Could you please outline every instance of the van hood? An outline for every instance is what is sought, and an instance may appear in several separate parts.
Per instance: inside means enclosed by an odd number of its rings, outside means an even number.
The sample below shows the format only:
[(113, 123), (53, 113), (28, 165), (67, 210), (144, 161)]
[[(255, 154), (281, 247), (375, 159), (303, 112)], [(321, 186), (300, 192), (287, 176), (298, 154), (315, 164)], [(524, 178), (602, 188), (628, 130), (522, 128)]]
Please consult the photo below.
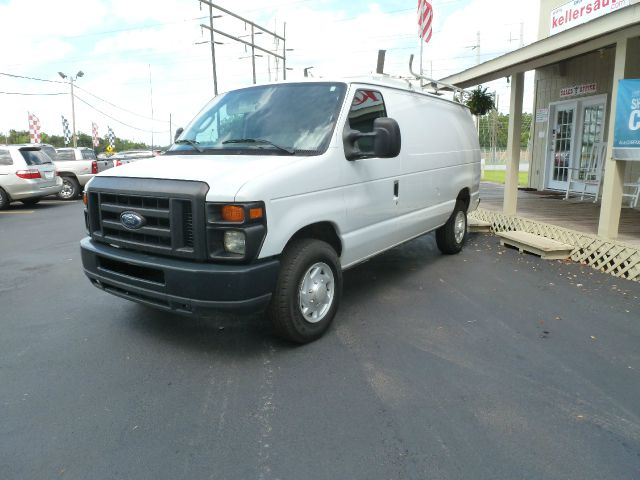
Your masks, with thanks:
[(305, 159), (303, 157), (268, 155), (165, 155), (141, 160), (110, 169), (99, 174), (99, 176), (201, 181), (207, 183), (210, 187), (207, 197), (208, 201), (227, 200), (235, 198), (236, 194), (245, 183), (274, 171)]

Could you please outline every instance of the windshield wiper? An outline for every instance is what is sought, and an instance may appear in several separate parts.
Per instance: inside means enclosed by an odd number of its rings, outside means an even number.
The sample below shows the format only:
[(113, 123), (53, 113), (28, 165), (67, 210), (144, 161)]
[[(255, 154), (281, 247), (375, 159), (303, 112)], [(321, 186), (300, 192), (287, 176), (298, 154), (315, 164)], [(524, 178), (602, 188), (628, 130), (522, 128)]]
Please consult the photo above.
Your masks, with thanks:
[(259, 144), (270, 145), (291, 155), (295, 155), (295, 150), (291, 148), (281, 146), (270, 141), (265, 139), (243, 138), (237, 139), (231, 139), (223, 141), (222, 144), (252, 143)]
[(191, 139), (180, 139), (173, 142), (176, 144), (187, 144), (191, 146), (196, 150), (201, 153), (205, 152), (204, 151), (201, 147), (198, 146), (199, 142), (196, 141)]

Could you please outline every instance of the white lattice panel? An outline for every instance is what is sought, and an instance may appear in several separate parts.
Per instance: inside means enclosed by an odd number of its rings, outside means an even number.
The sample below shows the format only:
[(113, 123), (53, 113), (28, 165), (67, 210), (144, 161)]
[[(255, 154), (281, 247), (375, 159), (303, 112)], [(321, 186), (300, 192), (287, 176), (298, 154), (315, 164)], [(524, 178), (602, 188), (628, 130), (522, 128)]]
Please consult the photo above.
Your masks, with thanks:
[(572, 260), (589, 265), (598, 270), (615, 276), (635, 281), (640, 281), (640, 249), (619, 242), (601, 239), (595, 236), (536, 221), (515, 216), (510, 216), (480, 208), (469, 215), (474, 218), (491, 223), (493, 232), (511, 231), (519, 230), (549, 238), (575, 247), (570, 255)]

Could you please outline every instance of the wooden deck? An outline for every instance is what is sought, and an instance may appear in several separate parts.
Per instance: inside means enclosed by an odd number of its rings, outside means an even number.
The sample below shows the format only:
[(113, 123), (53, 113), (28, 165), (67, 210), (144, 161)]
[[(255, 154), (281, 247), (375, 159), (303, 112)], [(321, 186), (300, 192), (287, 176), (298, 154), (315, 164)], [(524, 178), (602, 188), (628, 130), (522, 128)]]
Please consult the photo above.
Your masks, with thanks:
[[(518, 216), (590, 234), (597, 234), (600, 204), (594, 204), (592, 198), (581, 201), (577, 198), (564, 199), (564, 193), (546, 191), (534, 192), (519, 191), (517, 211)], [(618, 240), (636, 247), (640, 247), (640, 209), (622, 208)], [(503, 185), (483, 182), (480, 189), (481, 202), (480, 206), (488, 210), (501, 211), (503, 199)]]

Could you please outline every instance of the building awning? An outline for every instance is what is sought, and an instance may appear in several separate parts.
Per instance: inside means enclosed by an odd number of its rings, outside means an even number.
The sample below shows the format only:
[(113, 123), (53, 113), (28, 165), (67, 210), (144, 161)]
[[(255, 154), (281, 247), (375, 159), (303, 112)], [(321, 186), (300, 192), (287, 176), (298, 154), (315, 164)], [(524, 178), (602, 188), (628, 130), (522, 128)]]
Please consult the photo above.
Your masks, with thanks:
[(465, 88), (481, 84), (517, 73), (524, 72), (550, 65), (603, 48), (613, 45), (622, 37), (628, 38), (640, 36), (640, 2), (586, 23), (541, 40), (522, 48), (442, 79), (441, 82)]

